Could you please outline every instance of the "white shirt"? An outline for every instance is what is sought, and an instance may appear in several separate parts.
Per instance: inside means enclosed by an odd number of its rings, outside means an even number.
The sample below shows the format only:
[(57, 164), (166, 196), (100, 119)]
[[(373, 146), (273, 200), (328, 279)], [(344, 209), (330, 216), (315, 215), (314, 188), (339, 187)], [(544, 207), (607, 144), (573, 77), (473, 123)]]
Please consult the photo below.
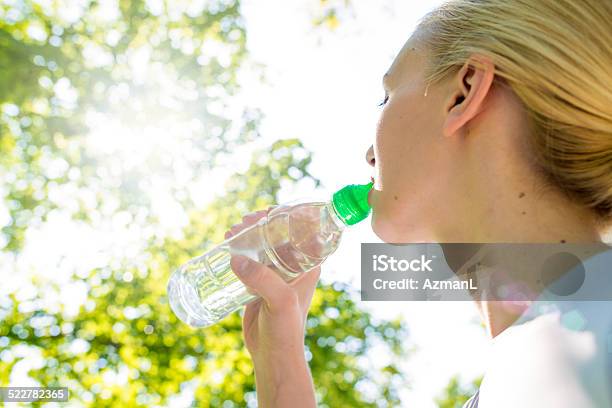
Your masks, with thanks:
[(494, 338), (491, 356), (480, 387), (477, 404), (478, 408), (548, 408), (612, 408), (612, 301), (591, 301), (587, 299), (602, 298), (602, 294), (607, 294), (607, 299), (612, 299), (612, 250), (599, 254), (585, 261), (586, 279), (581, 288), (567, 299), (572, 300), (554, 301), (543, 295), (511, 326)]

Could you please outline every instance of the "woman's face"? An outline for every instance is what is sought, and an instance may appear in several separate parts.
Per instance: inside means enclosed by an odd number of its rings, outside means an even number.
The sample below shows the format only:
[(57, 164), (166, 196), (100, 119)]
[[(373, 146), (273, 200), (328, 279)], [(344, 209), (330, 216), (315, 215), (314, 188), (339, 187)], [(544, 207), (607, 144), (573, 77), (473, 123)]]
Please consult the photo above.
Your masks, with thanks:
[(442, 134), (445, 112), (445, 99), (443, 89), (433, 85), (426, 89), (424, 78), (426, 59), (426, 51), (414, 35), (403, 47), (384, 77), (385, 102), (377, 127), (375, 143), (367, 151), (366, 160), (374, 169), (374, 188), (370, 196), (370, 202), (373, 208), (372, 226), (375, 233), (385, 242), (408, 242), (433, 240), (429, 228), (436, 219), (437, 206), (449, 206), (453, 203), (446, 201), (444, 192), (450, 179), (446, 175), (450, 166), (446, 161), (448, 154)]

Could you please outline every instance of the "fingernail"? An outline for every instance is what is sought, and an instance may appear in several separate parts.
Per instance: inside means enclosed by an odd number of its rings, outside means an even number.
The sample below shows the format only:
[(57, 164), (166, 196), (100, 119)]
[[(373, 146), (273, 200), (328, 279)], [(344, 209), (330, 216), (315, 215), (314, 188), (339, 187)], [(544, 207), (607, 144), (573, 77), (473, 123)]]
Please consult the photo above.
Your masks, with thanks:
[(240, 255), (235, 257), (234, 265), (235, 267), (235, 272), (240, 274), (244, 274), (249, 271), (247, 267), (249, 262), (249, 258), (245, 256), (240, 256)]

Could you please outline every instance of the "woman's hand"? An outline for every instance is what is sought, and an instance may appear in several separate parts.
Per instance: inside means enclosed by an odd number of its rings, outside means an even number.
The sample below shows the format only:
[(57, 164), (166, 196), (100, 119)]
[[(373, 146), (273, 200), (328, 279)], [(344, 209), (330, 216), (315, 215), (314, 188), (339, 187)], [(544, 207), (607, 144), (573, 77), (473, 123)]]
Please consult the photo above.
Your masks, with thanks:
[[(273, 270), (244, 256), (234, 255), (231, 261), (232, 270), (247, 287), (262, 297), (248, 304), (243, 317), (243, 330), (246, 346), (253, 359), (255, 368), (258, 399), (260, 407), (316, 407), (313, 387), (304, 353), (304, 340), (306, 319), (314, 291), (320, 275), (320, 267), (301, 275), (288, 283)], [(267, 214), (265, 210), (245, 215), (242, 223), (234, 226), (225, 235), (226, 239), (254, 223)]]

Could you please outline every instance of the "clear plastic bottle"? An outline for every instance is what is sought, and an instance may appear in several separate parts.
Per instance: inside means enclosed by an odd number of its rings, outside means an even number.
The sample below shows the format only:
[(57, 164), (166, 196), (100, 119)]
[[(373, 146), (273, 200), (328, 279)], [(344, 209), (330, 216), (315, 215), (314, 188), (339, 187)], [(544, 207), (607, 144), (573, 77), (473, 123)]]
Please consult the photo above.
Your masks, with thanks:
[(168, 299), (174, 313), (183, 321), (191, 326), (202, 327), (212, 325), (236, 310), (259, 297), (246, 288), (231, 269), (230, 262), (232, 255), (244, 255), (271, 268), (287, 281), (320, 265), (337, 249), (342, 233), (346, 226), (355, 224), (366, 218), (370, 211), (367, 196), (373, 184), (349, 185), (337, 191), (329, 202), (310, 202), (276, 206), (255, 224), (246, 228), (202, 255), (187, 262), (174, 272), (168, 284)]

